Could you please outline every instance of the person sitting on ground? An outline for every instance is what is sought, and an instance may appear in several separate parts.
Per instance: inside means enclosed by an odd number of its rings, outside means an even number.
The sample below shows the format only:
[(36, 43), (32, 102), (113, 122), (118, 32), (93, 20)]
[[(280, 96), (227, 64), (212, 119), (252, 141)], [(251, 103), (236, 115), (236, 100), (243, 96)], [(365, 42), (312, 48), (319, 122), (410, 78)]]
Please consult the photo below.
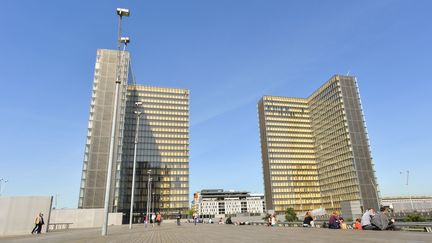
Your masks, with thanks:
[(387, 208), (385, 207), (381, 207), (379, 213), (372, 217), (371, 224), (377, 228), (377, 230), (396, 230), (396, 228), (394, 223), (394, 219), (389, 219), (388, 214)]
[(357, 218), (353, 224), (353, 229), (360, 230), (362, 230), (362, 227), (360, 218)]
[(278, 226), (277, 223), (276, 213), (275, 215), (274, 213), (271, 217), (271, 226), (274, 227)]
[(223, 224), (222, 216), (219, 220), (218, 224)]
[(361, 219), (361, 223), (363, 231), (364, 230), (377, 230), (377, 227), (373, 226), (371, 222), (372, 217), (375, 215), (375, 210), (373, 208), (369, 208), (363, 215)]
[(341, 217), (339, 217), (339, 221), (340, 229), (344, 229), (344, 230), (348, 229), (348, 225), (345, 223), (343, 218)]
[(332, 229), (340, 229), (340, 219), (338, 213), (335, 211), (334, 211), (331, 216), (329, 220), (329, 228)]
[(303, 223), (303, 227), (314, 227), (314, 220), (310, 211), (306, 212), (306, 213)]
[(233, 224), (232, 219), (231, 221), (231, 216), (229, 216), (226, 221), (225, 223), (228, 224)]

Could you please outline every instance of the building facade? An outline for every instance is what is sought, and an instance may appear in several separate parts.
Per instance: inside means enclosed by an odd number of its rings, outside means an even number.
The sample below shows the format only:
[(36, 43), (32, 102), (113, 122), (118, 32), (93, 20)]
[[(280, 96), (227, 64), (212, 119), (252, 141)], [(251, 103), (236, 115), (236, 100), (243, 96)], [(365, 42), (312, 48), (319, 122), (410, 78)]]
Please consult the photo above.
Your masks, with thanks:
[(118, 74), (122, 83), (120, 84), (119, 95), (120, 97), (117, 108), (117, 125), (115, 131), (115, 141), (114, 152), (115, 156), (113, 161), (112, 180), (111, 184), (113, 186), (109, 197), (113, 199), (110, 205), (110, 211), (114, 211), (117, 206), (118, 196), (115, 192), (118, 188), (117, 179), (115, 175), (119, 173), (120, 165), (120, 154), (122, 150), (122, 132), (124, 125), (124, 115), (126, 103), (126, 91), (128, 82), (131, 82), (130, 67), (130, 54), (126, 51), (120, 52), (113, 50), (99, 49), (97, 51), (91, 100), (88, 127), (85, 148), (81, 180), (78, 208), (100, 208), (104, 207), (105, 190), (111, 135), (111, 129), (113, 118), (113, 114), (115, 90), (115, 82)]
[(341, 201), (359, 201), (361, 206), (365, 208), (371, 207), (377, 208), (379, 204), (379, 196), (367, 134), (356, 80), (354, 77), (336, 75), (307, 98), (299, 98), (264, 96), (258, 104), (259, 121), (266, 205), (277, 212), (282, 212), (290, 207), (299, 212), (310, 210), (321, 207), (330, 210), (341, 210)]
[[(126, 112), (124, 126), (122, 162), (123, 167), (120, 174), (119, 209), (127, 214), (130, 208), (130, 198), (131, 192), (135, 134), (137, 123), (137, 115), (133, 112), (141, 111), (137, 149), (137, 169), (136, 173), (134, 209), (137, 213), (136, 217), (140, 217), (139, 212), (145, 212), (147, 205), (147, 199), (148, 177), (150, 176), (151, 210), (163, 212), (165, 217), (171, 217), (180, 211), (188, 209), (189, 203), (189, 90), (184, 89), (166, 88), (137, 85), (129, 85), (127, 91)], [(138, 108), (135, 104), (137, 101), (142, 103)]]
[[(98, 50), (97, 56), (87, 139), (84, 159), (79, 202), (79, 208), (103, 208), (109, 150), (116, 73), (120, 73), (122, 82), (119, 95), (117, 125), (116, 129), (112, 186), (110, 197), (110, 212), (124, 212), (123, 222), (128, 222), (129, 218), (135, 133), (137, 129), (137, 116), (134, 111), (141, 112), (138, 130), (137, 155), (137, 163), (134, 202), (134, 221), (139, 222), (147, 208), (147, 203), (152, 211), (160, 211), (165, 218), (169, 218), (179, 211), (188, 209), (189, 171), (189, 90), (183, 89), (153, 87), (135, 84), (132, 79), (129, 54), (123, 51), (120, 59), (117, 51), (107, 50)], [(121, 68), (116, 67), (117, 59), (121, 61)], [(151, 195), (147, 196), (149, 185), (151, 189)], [(141, 105), (137, 106), (138, 101)]]
[(215, 189), (213, 190), (209, 189), (207, 190), (203, 190), (199, 193), (195, 193), (195, 195), (198, 195), (195, 201), (197, 205), (197, 213), (202, 216), (207, 217), (223, 216), (227, 215), (248, 214), (253, 214), (260, 215), (265, 211), (264, 194), (251, 194), (247, 192), (233, 191), (225, 191), (222, 189)]

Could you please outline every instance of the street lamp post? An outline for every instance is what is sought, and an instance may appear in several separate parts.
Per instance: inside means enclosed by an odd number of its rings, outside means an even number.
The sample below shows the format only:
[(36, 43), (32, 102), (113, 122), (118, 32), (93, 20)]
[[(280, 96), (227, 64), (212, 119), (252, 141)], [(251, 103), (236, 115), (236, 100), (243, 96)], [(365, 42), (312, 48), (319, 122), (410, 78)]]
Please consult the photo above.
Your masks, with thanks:
[(7, 185), (5, 184), (9, 181), (3, 178), (0, 178), (0, 197), (2, 193), (2, 192), (4, 188), (3, 186), (2, 188), (2, 184)]
[[(407, 191), (409, 196), (411, 207), (411, 208), (414, 212), (414, 208), (411, 194), (410, 194), (408, 186), (409, 184), (409, 170), (406, 170), (406, 183)], [(403, 174), (403, 172), (400, 172), (400, 174)]]
[(150, 207), (149, 203), (151, 199), (150, 200), (151, 186), (151, 180), (150, 173), (151, 175), (151, 170), (149, 170), (147, 171), (148, 177), (147, 193), (147, 197), (146, 214), (146, 223), (148, 223), (149, 219), (149, 213)]
[[(137, 117), (137, 121), (135, 134), (134, 149), (133, 171), (132, 180), (131, 197), (130, 212), (129, 229), (132, 229), (133, 209), (134, 205), (134, 195), (135, 183), (136, 165), (137, 149), (139, 134), (139, 129), (140, 117), (142, 114), (142, 112), (140, 111), (136, 111), (133, 113), (135, 113)], [(135, 104), (137, 107), (143, 104), (141, 103), (143, 102), (136, 102)]]
[(150, 212), (153, 213), (154, 213), (155, 209), (154, 211), (155, 207), (154, 200), (155, 196), (155, 192), (152, 192), (151, 205)]
[(121, 62), (121, 49), (122, 43), (126, 44), (129, 43), (129, 39), (121, 38), (122, 22), (122, 17), (131, 15), (128, 9), (117, 8), (116, 12), (119, 17), (118, 38), (118, 53), (116, 73), (115, 90), (114, 104), (113, 113), (113, 117), (111, 131), (111, 138), (109, 150), (109, 156), (107, 172), (107, 176), (105, 192), (104, 205), (104, 221), (102, 227), (102, 236), (106, 236), (107, 234), (109, 207), (110, 198), (111, 184), (112, 169), (114, 149), (115, 131), (116, 126), (117, 110), (118, 96), (121, 80), (120, 68)]

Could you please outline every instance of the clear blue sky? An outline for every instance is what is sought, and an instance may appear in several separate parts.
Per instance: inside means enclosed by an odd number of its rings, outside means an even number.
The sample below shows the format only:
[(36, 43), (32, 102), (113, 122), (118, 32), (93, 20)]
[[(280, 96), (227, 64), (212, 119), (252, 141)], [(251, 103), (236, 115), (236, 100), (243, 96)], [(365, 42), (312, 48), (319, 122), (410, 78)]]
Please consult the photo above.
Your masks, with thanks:
[(409, 192), (414, 195), (432, 195), (430, 180), (432, 169), (431, 89), (432, 24), (432, 1), (407, 1), (272, 1), (232, 0), (206, 1), (30, 1), (6, 1), (2, 2), (0, 76), (1, 85), (0, 106), (0, 176), (9, 179), (4, 191), (4, 195), (60, 195), (58, 207), (76, 207), (77, 203), (87, 125), (96, 48), (116, 48), (117, 22), (115, 7), (130, 7), (132, 15), (124, 21), (124, 35), (130, 36), (134, 73), (138, 83), (157, 86), (187, 88), (191, 90), (191, 122), (190, 193), (205, 188), (234, 189), (263, 192), (260, 146), (256, 102), (264, 95), (306, 97), (336, 73), (357, 75), (380, 188), (383, 196), (408, 195), (404, 177), (399, 171), (410, 171)]

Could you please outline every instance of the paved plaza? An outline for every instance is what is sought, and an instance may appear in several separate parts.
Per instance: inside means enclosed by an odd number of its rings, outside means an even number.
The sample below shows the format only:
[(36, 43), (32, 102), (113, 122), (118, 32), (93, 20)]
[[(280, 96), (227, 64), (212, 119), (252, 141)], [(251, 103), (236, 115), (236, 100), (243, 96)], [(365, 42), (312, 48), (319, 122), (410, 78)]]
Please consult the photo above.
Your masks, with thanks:
[(432, 242), (432, 233), (420, 232), (411, 232), (399, 231), (395, 232), (387, 231), (368, 231), (346, 230), (335, 230), (314, 228), (284, 227), (248, 226), (220, 225), (199, 224), (196, 226), (186, 223), (178, 226), (170, 222), (159, 226), (145, 228), (143, 225), (137, 225), (130, 231), (127, 225), (109, 227), (108, 232), (108, 236), (104, 237), (100, 235), (100, 228), (82, 229), (75, 229), (52, 232), (40, 235), (31, 235), (7, 237), (1, 237), (0, 242), (9, 242), (13, 243), (24, 242), (134, 242), (183, 242), (187, 243), (200, 242), (292, 242), (333, 242), (331, 243), (343, 242)]

